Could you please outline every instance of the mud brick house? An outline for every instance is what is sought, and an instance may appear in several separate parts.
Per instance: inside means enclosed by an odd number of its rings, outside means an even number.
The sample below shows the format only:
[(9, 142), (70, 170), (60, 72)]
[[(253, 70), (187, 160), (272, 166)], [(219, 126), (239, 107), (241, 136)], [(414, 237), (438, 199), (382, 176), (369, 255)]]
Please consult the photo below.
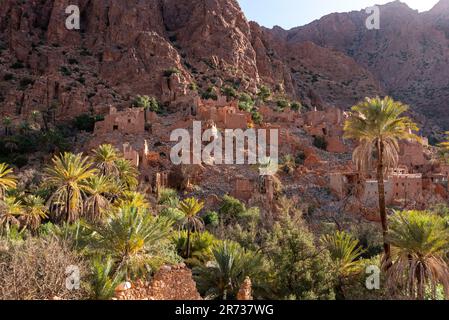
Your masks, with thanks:
[(112, 132), (117, 131), (124, 134), (139, 134), (145, 132), (145, 121), (144, 110), (141, 108), (129, 108), (122, 111), (117, 111), (116, 107), (111, 107), (108, 115), (106, 115), (103, 121), (96, 122), (95, 127), (95, 133), (100, 134), (104, 134)]
[(347, 196), (354, 195), (358, 196), (360, 194), (362, 186), (362, 180), (359, 173), (355, 172), (339, 172), (337, 173), (332, 173), (330, 176), (330, 188), (333, 193), (340, 199), (346, 198)]
[(406, 166), (410, 169), (417, 169), (423, 166), (428, 162), (425, 158), (424, 151), (424, 145), (419, 142), (402, 140), (404, 141), (400, 141), (399, 164), (400, 165)]

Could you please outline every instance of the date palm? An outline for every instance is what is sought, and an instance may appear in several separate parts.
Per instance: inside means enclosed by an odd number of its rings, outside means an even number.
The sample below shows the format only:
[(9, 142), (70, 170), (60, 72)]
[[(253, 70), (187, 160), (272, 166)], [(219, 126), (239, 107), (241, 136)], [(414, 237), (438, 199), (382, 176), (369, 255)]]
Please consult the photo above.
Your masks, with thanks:
[(100, 170), (103, 175), (108, 175), (117, 176), (118, 172), (116, 162), (120, 157), (118, 150), (110, 144), (104, 144), (99, 146), (96, 150), (93, 150), (93, 160), (96, 166)]
[(416, 135), (410, 132), (418, 130), (418, 126), (403, 114), (408, 110), (407, 106), (388, 97), (382, 99), (377, 97), (375, 98), (367, 98), (362, 102), (352, 107), (349, 117), (345, 124), (344, 129), (346, 138), (358, 140), (359, 144), (353, 152), (353, 160), (359, 170), (366, 172), (375, 169), (378, 183), (378, 200), (384, 240), (384, 259), (388, 261), (390, 257), (390, 246), (386, 240), (386, 236), (388, 229), (385, 196), (385, 190), (384, 181), (385, 173), (388, 169), (396, 167), (398, 163), (399, 145), (399, 140), (408, 139), (417, 139)]
[(26, 224), (32, 229), (30, 230), (36, 230), (40, 225), (42, 220), (48, 218), (47, 213), (47, 208), (44, 200), (40, 196), (29, 195), (24, 198), (24, 204)]
[(184, 217), (182, 221), (182, 225), (187, 229), (187, 238), (185, 250), (185, 255), (188, 259), (190, 257), (191, 241), (191, 234), (192, 230), (195, 231), (202, 229), (204, 227), (204, 223), (200, 217), (198, 216), (199, 212), (203, 209), (205, 203), (200, 202), (196, 199), (192, 197), (181, 201), (178, 205), (178, 209), (183, 213)]
[(360, 245), (358, 240), (351, 235), (343, 231), (338, 231), (334, 233), (326, 235), (321, 238), (321, 243), (330, 253), (337, 275), (337, 282), (336, 290), (340, 297), (344, 299), (343, 283), (345, 279), (361, 271), (361, 257), (364, 251)]
[(8, 165), (4, 163), (0, 163), (0, 200), (4, 198), (7, 190), (9, 189), (13, 189), (15, 188), (17, 184), (17, 180), (15, 176), (13, 174), (13, 169), (8, 166)]
[(151, 259), (157, 257), (157, 244), (165, 240), (169, 241), (169, 236), (172, 230), (170, 220), (162, 217), (157, 218), (147, 212), (142, 212), (132, 207), (124, 207), (119, 210), (118, 214), (107, 219), (105, 223), (101, 225), (92, 226), (96, 239), (90, 243), (92, 247), (102, 253), (102, 255), (110, 255), (117, 263), (116, 272), (126, 272), (128, 279), (131, 274), (145, 272), (149, 265)]
[(99, 176), (95, 175), (86, 180), (86, 188), (88, 195), (85, 201), (85, 214), (88, 220), (94, 222), (102, 221), (101, 220), (104, 214), (110, 205), (110, 198), (108, 196), (113, 189), (115, 182), (109, 177), (102, 175)]
[(7, 196), (4, 200), (0, 202), (0, 226), (6, 227), (8, 231), (10, 227), (12, 225), (20, 226), (20, 219), (25, 213), (22, 201), (21, 201), (15, 197), (11, 196)]
[(390, 229), (387, 235), (387, 239), (392, 246), (392, 266), (387, 273), (387, 283), (392, 287), (405, 289), (412, 298), (424, 299), (427, 287), (431, 289), (432, 296), (435, 297), (436, 293), (436, 287), (439, 285), (443, 286), (446, 295), (449, 299), (449, 267), (445, 259), (449, 248), (449, 234), (446, 221), (442, 218), (435, 214), (427, 212), (411, 211), (404, 212), (395, 212), (390, 219)]
[(6, 136), (8, 136), (10, 133), (10, 128), (12, 124), (12, 121), (11, 117), (7, 116), (6, 116), (2, 119), (2, 123), (4, 127), (4, 131)]
[(46, 183), (50, 186), (56, 188), (49, 200), (50, 206), (55, 209), (58, 216), (63, 218), (66, 222), (75, 222), (83, 212), (83, 198), (88, 190), (87, 185), (87, 180), (97, 174), (98, 170), (92, 167), (89, 157), (83, 157), (82, 154), (67, 153), (56, 156), (52, 159), (52, 165), (46, 169)]
[(261, 254), (245, 250), (237, 243), (228, 240), (217, 243), (212, 250), (213, 259), (209, 263), (193, 268), (194, 277), (198, 287), (201, 292), (211, 298), (216, 298), (225, 300), (235, 298), (238, 290), (246, 277), (250, 277), (254, 284), (265, 278), (265, 266), (263, 258)]
[(126, 207), (131, 208), (135, 208), (139, 211), (149, 209), (150, 205), (146, 198), (144, 194), (138, 192), (132, 191), (126, 191), (122, 193), (120, 197), (114, 204), (116, 208), (122, 208)]
[(139, 173), (137, 169), (131, 162), (127, 160), (122, 158), (118, 158), (115, 162), (115, 164), (117, 171), (117, 176), (120, 183), (124, 185), (127, 189), (134, 190), (137, 188), (138, 184), (138, 179)]

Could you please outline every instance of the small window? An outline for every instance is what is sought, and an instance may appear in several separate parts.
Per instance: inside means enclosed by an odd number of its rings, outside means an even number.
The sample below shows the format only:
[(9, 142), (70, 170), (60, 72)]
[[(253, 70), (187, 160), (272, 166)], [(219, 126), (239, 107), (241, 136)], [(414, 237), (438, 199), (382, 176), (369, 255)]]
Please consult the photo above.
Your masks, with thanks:
[(113, 128), (114, 131), (118, 130), (118, 125), (114, 125)]

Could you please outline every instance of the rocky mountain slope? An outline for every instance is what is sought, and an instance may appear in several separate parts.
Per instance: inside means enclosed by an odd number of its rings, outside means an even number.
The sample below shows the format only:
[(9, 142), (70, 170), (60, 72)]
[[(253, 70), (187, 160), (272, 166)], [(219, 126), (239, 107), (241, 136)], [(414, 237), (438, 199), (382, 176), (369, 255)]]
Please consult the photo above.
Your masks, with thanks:
[(347, 13), (331, 14), (306, 26), (292, 29), (288, 31), (275, 29), (269, 31), (278, 38), (290, 44), (299, 44), (305, 41), (311, 41), (320, 46), (337, 50), (353, 58), (360, 65), (368, 70), (380, 80), (387, 93), (411, 105), (416, 111), (448, 129), (448, 116), (446, 111), (449, 106), (449, 80), (447, 76), (449, 72), (449, 0), (441, 0), (432, 10), (422, 13), (411, 9), (403, 3), (396, 1), (380, 7), (380, 30), (368, 30), (365, 26), (365, 21), (368, 16), (364, 11)]
[[(0, 10), (0, 114), (23, 115), (35, 110), (51, 111), (58, 119), (69, 119), (82, 113), (105, 113), (110, 105), (125, 105), (138, 94), (153, 95), (167, 105), (183, 96), (190, 96), (231, 86), (240, 92), (256, 93), (260, 85), (269, 84), (276, 95), (298, 100), (308, 107), (330, 105), (346, 108), (364, 97), (388, 93), (413, 105), (418, 111), (444, 126), (446, 118), (438, 114), (446, 108), (449, 91), (448, 69), (449, 49), (449, 11), (448, 0), (442, 0), (431, 12), (420, 14), (397, 2), (381, 7), (381, 31), (370, 31), (363, 27), (366, 14), (362, 12), (329, 15), (309, 25), (288, 31), (277, 28), (270, 30), (247, 21), (236, 0), (75, 0), (3, 0)], [(65, 26), (65, 8), (70, 4), (78, 4), (81, 12), (81, 30), (67, 30)]]

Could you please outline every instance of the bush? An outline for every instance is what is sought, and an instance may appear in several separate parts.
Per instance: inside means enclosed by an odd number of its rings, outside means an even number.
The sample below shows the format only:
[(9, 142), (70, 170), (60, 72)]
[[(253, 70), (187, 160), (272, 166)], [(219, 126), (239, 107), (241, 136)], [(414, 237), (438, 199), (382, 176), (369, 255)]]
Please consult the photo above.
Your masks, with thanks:
[(61, 66), (60, 69), (59, 69), (61, 73), (65, 76), (71, 76), (72, 74), (72, 72), (65, 66)]
[(96, 118), (88, 114), (83, 114), (79, 116), (77, 116), (74, 120), (74, 125), (78, 130), (83, 131), (89, 132), (93, 132), (95, 126)]
[(206, 91), (202, 93), (202, 99), (208, 100), (206, 99), (218, 100), (218, 96), (215, 87), (209, 87)]
[(289, 107), (290, 105), (290, 104), (287, 100), (283, 99), (277, 101), (277, 107), (278, 105), (279, 109), (284, 110), (284, 109)]
[(260, 125), (262, 123), (263, 119), (262, 115), (257, 111), (254, 111), (250, 114), (252, 115), (252, 119), (254, 123)]
[(305, 152), (301, 151), (296, 155), (295, 160), (296, 165), (303, 165), (306, 158)]
[(165, 77), (169, 77), (174, 74), (181, 74), (180, 70), (175, 67), (171, 68), (170, 68), (164, 71), (164, 75)]
[(293, 102), (291, 105), (291, 109), (294, 111), (301, 111), (303, 107), (302, 106), (299, 102)]
[[(6, 243), (7, 248), (0, 252), (0, 299), (21, 300), (43, 300), (52, 299), (56, 297), (63, 299), (78, 299), (87, 298), (87, 292), (83, 281), (85, 274), (85, 265), (82, 259), (74, 252), (69, 249), (67, 244), (53, 239), (28, 239), (24, 242), (14, 243)], [(81, 278), (80, 289), (76, 290), (68, 290), (66, 287), (66, 281), (71, 274), (66, 274), (69, 266), (75, 266), (79, 269)]]
[(258, 93), (257, 94), (260, 99), (264, 102), (265, 102), (270, 98), (271, 94), (271, 90), (267, 87), (263, 85), (264, 86), (261, 86)]
[(326, 140), (325, 137), (319, 136), (315, 136), (313, 141), (313, 145), (318, 148), (324, 150), (326, 150), (328, 145)]
[(233, 87), (227, 86), (222, 89), (222, 93), (228, 98), (235, 98), (237, 97), (237, 93), (235, 89)]
[(207, 211), (203, 217), (203, 220), (205, 224), (213, 227), (217, 227), (219, 224), (219, 216), (217, 212), (215, 211)]
[(20, 87), (22, 90), (29, 86), (30, 84), (31, 86), (34, 82), (35, 81), (29, 78), (24, 78), (20, 80)]

